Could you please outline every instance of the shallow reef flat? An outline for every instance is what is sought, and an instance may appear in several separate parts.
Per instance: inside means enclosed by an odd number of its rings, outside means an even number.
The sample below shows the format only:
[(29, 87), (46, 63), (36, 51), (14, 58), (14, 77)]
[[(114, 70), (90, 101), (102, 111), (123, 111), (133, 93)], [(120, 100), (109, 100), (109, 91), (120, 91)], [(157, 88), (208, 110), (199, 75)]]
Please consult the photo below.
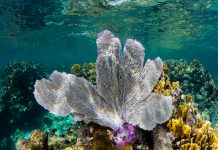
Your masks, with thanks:
[[(165, 95), (172, 95), (174, 100), (174, 109), (173, 113), (171, 117), (166, 123), (157, 126), (154, 130), (150, 132), (141, 130), (140, 128), (137, 128), (137, 139), (131, 146), (129, 145), (123, 148), (115, 148), (113, 142), (112, 137), (112, 132), (111, 128), (103, 127), (93, 123), (87, 124), (83, 123), (71, 126), (65, 134), (60, 137), (52, 133), (47, 133), (42, 131), (36, 130), (33, 131), (29, 140), (20, 139), (18, 143), (19, 150), (27, 149), (31, 149), (32, 145), (31, 143), (35, 142), (35, 146), (39, 149), (46, 145), (46, 149), (57, 149), (74, 150), (83, 149), (87, 150), (94, 149), (134, 149), (138, 150), (157, 149), (182, 149), (186, 150), (190, 149), (195, 149), (200, 150), (202, 147), (208, 149), (216, 149), (217, 135), (217, 130), (212, 128), (210, 122), (203, 119), (197, 107), (193, 106), (193, 95), (182, 92), (179, 82), (171, 82), (168, 75), (170, 72), (166, 64), (164, 66), (161, 77), (155, 87), (154, 92), (161, 93)], [(73, 68), (78, 66), (79, 65), (74, 65)], [(88, 65), (85, 65), (80, 67), (82, 68)], [(45, 140), (42, 138), (46, 136)], [(212, 145), (208, 145), (209, 142)]]
[[(55, 131), (48, 133), (43, 131), (37, 130), (32, 131), (30, 139), (19, 139), (18, 144), (18, 150), (31, 150), (35, 149), (40, 150), (54, 150), (58, 149), (69, 150), (147, 150), (179, 149), (183, 150), (196, 149), (196, 150), (207, 149), (215, 150), (218, 149), (218, 129), (211, 127), (211, 122), (206, 120), (198, 109), (196, 105), (198, 97), (188, 90), (183, 92), (182, 86), (186, 87), (185, 80), (179, 79), (187, 76), (187, 74), (197, 72), (202, 76), (207, 76), (212, 82), (212, 79), (208, 72), (197, 66), (201, 65), (195, 61), (192, 62), (191, 68), (187, 63), (179, 61), (178, 65), (171, 65), (175, 62), (168, 62), (164, 63), (160, 58), (153, 60), (148, 59), (144, 67), (144, 50), (142, 46), (139, 42), (132, 40), (127, 40), (124, 50), (124, 54), (120, 57), (118, 52), (120, 49), (119, 39), (114, 37), (110, 31), (104, 31), (99, 33), (97, 41), (98, 53), (98, 57), (95, 71), (95, 64), (85, 64), (83, 67), (77, 64), (72, 67), (72, 74), (61, 73), (54, 71), (49, 80), (45, 79), (36, 81), (34, 94), (38, 103), (54, 114), (64, 116), (71, 113), (78, 122), (70, 127), (64, 135), (60, 136), (55, 135)], [(176, 75), (179, 65), (188, 67), (180, 75)], [(101, 94), (97, 96), (95, 87)], [(210, 82), (212, 87), (216, 89), (214, 83)], [(195, 86), (195, 80), (189, 80), (193, 82), (193, 86)], [(156, 98), (149, 98), (152, 94)], [(199, 84), (200, 88), (206, 85)], [(88, 90), (89, 96), (85, 96)], [(114, 84), (107, 83), (113, 81)], [(103, 76), (105, 72), (107, 76)], [(70, 92), (70, 88), (74, 90)]]

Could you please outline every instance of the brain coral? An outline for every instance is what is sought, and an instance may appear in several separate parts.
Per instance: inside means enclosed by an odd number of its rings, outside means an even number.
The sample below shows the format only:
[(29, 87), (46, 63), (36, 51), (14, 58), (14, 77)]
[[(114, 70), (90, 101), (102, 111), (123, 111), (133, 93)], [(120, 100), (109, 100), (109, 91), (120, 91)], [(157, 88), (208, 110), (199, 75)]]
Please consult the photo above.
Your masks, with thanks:
[(170, 96), (164, 96), (160, 94), (152, 92), (160, 77), (163, 65), (162, 61), (159, 57), (154, 60), (148, 59), (144, 66), (144, 47), (138, 41), (130, 39), (127, 40), (122, 53), (121, 48), (120, 40), (113, 35), (110, 31), (104, 30), (98, 34), (97, 41), (98, 55), (96, 65), (96, 70), (97, 76), (96, 80), (97, 86), (95, 87), (83, 78), (75, 76), (74, 74), (68, 74), (55, 71), (52, 73), (49, 80), (45, 79), (37, 80), (35, 84), (35, 89), (34, 94), (37, 102), (52, 113), (56, 115), (64, 116), (70, 113), (72, 113), (77, 120), (82, 120), (86, 122), (93, 122), (117, 130), (123, 127), (124, 124), (129, 124), (140, 127), (145, 130), (151, 130), (158, 124), (164, 123), (170, 118), (172, 111), (172, 101)]

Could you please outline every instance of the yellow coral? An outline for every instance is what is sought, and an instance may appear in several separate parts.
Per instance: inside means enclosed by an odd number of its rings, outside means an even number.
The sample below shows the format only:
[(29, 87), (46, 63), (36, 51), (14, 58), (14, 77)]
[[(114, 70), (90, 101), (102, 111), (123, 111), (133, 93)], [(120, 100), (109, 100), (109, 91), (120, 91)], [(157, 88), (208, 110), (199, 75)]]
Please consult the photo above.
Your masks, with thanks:
[(168, 96), (170, 94), (170, 90), (166, 89), (168, 90), (164, 90), (163, 93), (164, 96)]
[(166, 75), (168, 72), (168, 68), (166, 64), (163, 64), (163, 68), (162, 70)]
[(171, 83), (169, 79), (166, 80), (166, 84), (168, 87)]
[[(218, 148), (218, 131), (213, 129), (210, 125), (211, 125), (209, 121), (204, 121), (204, 122), (200, 128), (196, 127), (197, 126), (191, 127), (183, 122), (185, 121), (182, 120), (182, 119), (171, 119), (168, 124), (167, 126), (171, 132), (173, 132), (176, 137), (176, 138), (181, 140), (180, 147), (181, 150), (189, 150), (191, 149), (196, 150), (205, 149), (217, 150)], [(193, 134), (190, 133), (194, 132), (193, 133)]]
[(191, 131), (191, 127), (188, 125), (184, 124), (183, 120), (181, 119), (173, 119), (167, 124), (169, 125), (167, 125), (171, 132), (175, 133), (174, 134), (177, 138), (180, 137), (184, 137), (189, 138), (190, 136)]
[(160, 91), (156, 89), (154, 89), (154, 92), (160, 94)]
[(163, 89), (165, 85), (165, 81), (162, 81), (159, 83), (160, 89)]
[[(181, 99), (175, 99), (175, 107), (174, 112), (170, 120), (168, 121), (167, 126), (167, 127), (171, 133), (172, 132), (175, 136), (176, 137), (174, 143), (175, 149), (179, 148), (181, 150), (218, 150), (218, 130), (213, 129), (209, 121), (205, 121), (200, 117), (194, 117), (196, 114), (196, 110), (191, 103), (192, 97), (190, 94), (186, 94), (188, 95), (185, 95), (185, 102), (187, 103), (180, 104), (182, 103)], [(162, 94), (166, 96), (166, 95), (170, 95), (173, 97), (178, 97), (177, 92), (177, 91), (179, 91), (174, 89), (179, 89), (179, 81), (171, 83), (167, 74), (168, 74), (168, 69), (166, 65), (164, 65), (163, 68), (161, 77), (159, 81), (154, 89), (154, 92)], [(173, 94), (176, 93), (176, 95)]]
[(184, 124), (182, 128), (182, 129), (184, 136), (187, 136), (185, 137), (190, 138), (191, 131), (191, 127), (188, 125)]
[(188, 111), (190, 107), (190, 103), (186, 103), (186, 104), (180, 106), (181, 113), (181, 117), (185, 120), (187, 116)]
[(192, 100), (192, 96), (189, 94), (187, 94), (186, 97), (186, 101), (187, 103), (191, 101)]
[(178, 88), (179, 86), (179, 82), (174, 82), (171, 84), (168, 74), (168, 69), (165, 63), (162, 70), (162, 74), (161, 77), (159, 81), (156, 85), (153, 91), (153, 92), (164, 95), (165, 96), (169, 96), (171, 95), (172, 97), (172, 93), (175, 92), (175, 88)]
[(175, 88), (179, 87), (179, 81), (175, 82), (173, 82), (172, 85), (173, 88)]
[[(168, 124), (168, 126), (172, 132), (176, 134), (176, 136), (179, 136), (179, 134), (177, 133), (177, 130), (180, 125), (183, 124), (183, 120), (182, 119), (172, 119), (172, 121), (170, 122), (170, 124)], [(171, 123), (171, 126), (170, 126)], [(170, 128), (171, 127), (171, 128)]]
[(180, 150), (201, 150), (201, 149), (197, 144), (193, 143), (189, 143), (182, 145), (180, 148)]

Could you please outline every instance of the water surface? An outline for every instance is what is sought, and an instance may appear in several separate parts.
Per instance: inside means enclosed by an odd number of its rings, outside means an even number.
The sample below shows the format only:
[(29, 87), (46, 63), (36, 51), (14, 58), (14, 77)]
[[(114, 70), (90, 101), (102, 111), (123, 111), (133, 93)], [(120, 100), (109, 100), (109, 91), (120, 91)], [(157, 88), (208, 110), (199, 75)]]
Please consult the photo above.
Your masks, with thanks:
[[(10, 21), (5, 20), (5, 13), (1, 13), (1, 17), (0, 56), (0, 65), (3, 65), (9, 61), (15, 60), (24, 61), (34, 61), (42, 63), (49, 68), (53, 68), (61, 64), (71, 65), (77, 63), (94, 62), (97, 54), (95, 41), (97, 33), (104, 29), (109, 29), (122, 40), (123, 44), (127, 38), (132, 38), (142, 42), (146, 49), (146, 57), (154, 58), (159, 56), (163, 59), (184, 59), (190, 61), (197, 58), (212, 74), (218, 83), (218, 15), (217, 2), (212, 0), (202, 1), (178, 1), (165, 1), (161, 2), (150, 5), (143, 3), (138, 3), (128, 2), (112, 8), (103, 8), (93, 13), (91, 10), (84, 11), (73, 14), (63, 14), (63, 8), (55, 9), (43, 18), (43, 23), (35, 28), (28, 28), (20, 32), (16, 33), (12, 22), (10, 27)], [(7, 25), (3, 23), (7, 21)]]

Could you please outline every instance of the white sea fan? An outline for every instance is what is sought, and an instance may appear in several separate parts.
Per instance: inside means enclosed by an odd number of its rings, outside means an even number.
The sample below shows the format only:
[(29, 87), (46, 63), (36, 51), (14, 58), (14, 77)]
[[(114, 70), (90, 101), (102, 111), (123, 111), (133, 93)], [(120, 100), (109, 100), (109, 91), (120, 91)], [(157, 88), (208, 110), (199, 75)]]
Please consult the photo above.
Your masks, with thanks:
[(72, 113), (77, 120), (82, 120), (88, 122), (94, 122), (101, 125), (109, 127), (115, 130), (121, 127), (124, 123), (128, 123), (146, 130), (151, 130), (158, 124), (166, 122), (172, 114), (172, 102), (171, 97), (158, 94), (152, 92), (160, 77), (162, 69), (163, 63), (159, 57), (154, 60), (148, 59), (145, 65), (143, 65), (144, 61), (144, 48), (137, 40), (128, 39), (124, 47), (123, 54), (121, 51), (121, 47), (120, 40), (113, 35), (110, 31), (105, 30), (98, 34), (97, 40), (98, 56), (96, 65), (97, 77), (96, 82), (98, 87), (95, 87), (83, 78), (77, 77), (72, 74), (61, 73), (55, 70), (51, 75), (49, 80), (44, 79), (36, 81), (35, 86), (34, 95), (38, 103), (55, 115), (64, 116), (70, 113)]

